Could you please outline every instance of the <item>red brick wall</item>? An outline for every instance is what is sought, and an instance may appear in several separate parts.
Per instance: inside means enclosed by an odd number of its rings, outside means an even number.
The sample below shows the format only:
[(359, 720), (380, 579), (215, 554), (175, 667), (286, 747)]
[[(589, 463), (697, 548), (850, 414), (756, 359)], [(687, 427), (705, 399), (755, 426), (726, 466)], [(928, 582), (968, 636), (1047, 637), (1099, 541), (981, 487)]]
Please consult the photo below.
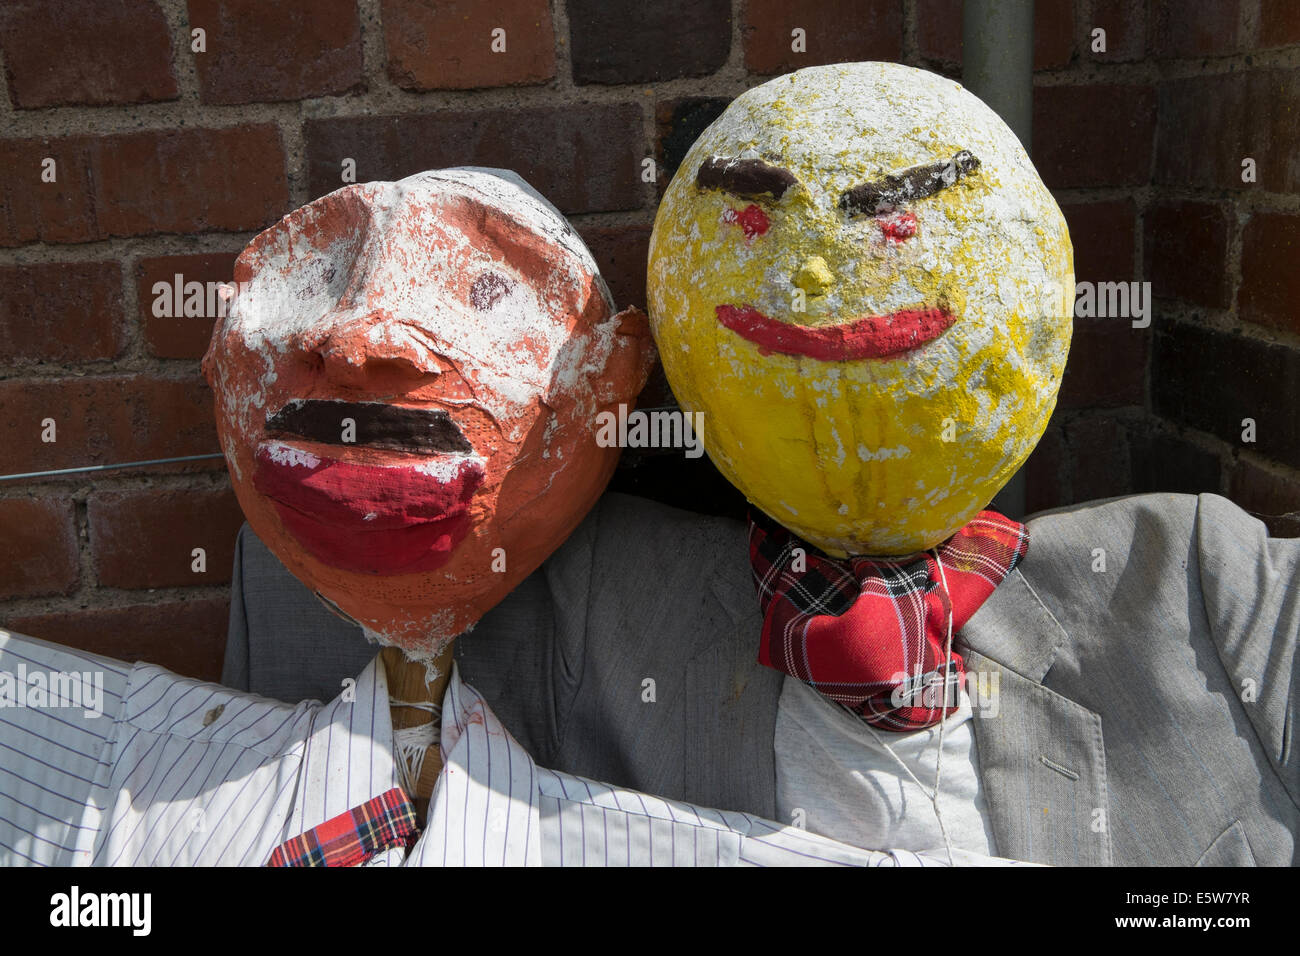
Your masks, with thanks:
[[(341, 163), (355, 160), (358, 180), (395, 178), (443, 164), (512, 166), (562, 207), (589, 241), (620, 303), (644, 304), (645, 251), (657, 197), (695, 135), (739, 92), (773, 74), (823, 61), (886, 58), (960, 75), (960, 0), (494, 0), (326, 0), (294, 5), (241, 0), (9, 0), (0, 10), (0, 467), (4, 474), (216, 451), (210, 397), (197, 372), (212, 320), (153, 316), (154, 282), (228, 279), (234, 255), (255, 233), (289, 210), (341, 184)], [(1072, 225), (1080, 281), (1152, 281), (1157, 304), (1147, 330), (1113, 319), (1080, 319), (1059, 409), (1030, 465), (1032, 508), (1143, 490), (1218, 491), (1263, 514), (1300, 510), (1300, 291), (1300, 204), (1300, 5), (1283, 0), (1038, 0), (1034, 158)], [(0, 621), (18, 630), (211, 679), (220, 672), (233, 538), (241, 520), (220, 459), (196, 463), (0, 482)], [(705, 463), (650, 458), (620, 472), (619, 486), (713, 509), (734, 508), (734, 495)], [(641, 181), (641, 160), (658, 159), (659, 183)], [(792, 28), (807, 30), (808, 53), (789, 51)], [(1241, 182), (1241, 159), (1256, 160), (1257, 183)], [(490, 52), (493, 28), (506, 29), (506, 53)], [(191, 52), (191, 29), (205, 30), (206, 52)], [(1242, 418), (1256, 420), (1256, 442), (1242, 442)], [(1093, 28), (1106, 30), (1107, 52), (1091, 50)], [(207, 571), (192, 570), (192, 549), (205, 548)], [(55, 419), (57, 442), (40, 440), (45, 418)], [(40, 179), (46, 157), (55, 160), (55, 182)], [(1275, 531), (1295, 534), (1300, 523), (1277, 519)], [(667, 395), (657, 379), (648, 400)]]

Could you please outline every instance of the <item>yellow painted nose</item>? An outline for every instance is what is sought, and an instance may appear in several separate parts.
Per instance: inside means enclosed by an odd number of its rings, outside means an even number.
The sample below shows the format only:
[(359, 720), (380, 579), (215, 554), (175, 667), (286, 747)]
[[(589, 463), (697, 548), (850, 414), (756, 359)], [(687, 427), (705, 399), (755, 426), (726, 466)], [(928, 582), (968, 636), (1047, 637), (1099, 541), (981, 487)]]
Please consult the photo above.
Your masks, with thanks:
[(833, 282), (834, 278), (824, 259), (819, 256), (812, 256), (803, 261), (794, 277), (795, 285), (809, 295), (822, 295), (829, 289)]

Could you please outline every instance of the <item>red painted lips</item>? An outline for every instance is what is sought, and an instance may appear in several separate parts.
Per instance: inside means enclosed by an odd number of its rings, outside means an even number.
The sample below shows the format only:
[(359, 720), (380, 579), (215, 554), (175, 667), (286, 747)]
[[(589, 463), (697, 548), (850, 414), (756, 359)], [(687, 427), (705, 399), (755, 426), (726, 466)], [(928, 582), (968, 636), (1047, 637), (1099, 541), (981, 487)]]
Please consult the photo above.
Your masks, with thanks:
[(718, 305), (714, 312), (722, 325), (757, 345), (761, 354), (777, 353), (802, 356), (824, 361), (844, 361), (861, 359), (895, 357), (920, 347), (938, 337), (955, 322), (955, 318), (946, 308), (911, 309), (864, 317), (836, 325), (817, 327), (795, 325), (773, 319), (749, 306)]
[[(445, 459), (380, 466), (345, 462), (309, 454), (278, 442), (265, 442), (258, 446), (253, 484), (257, 491), (271, 500), (285, 526), (310, 554), (326, 565), (348, 571), (384, 575), (433, 571), (445, 564), (470, 529), (469, 502), (483, 478), (482, 464), (469, 457), (450, 464)], [(435, 466), (442, 475), (429, 474)]]

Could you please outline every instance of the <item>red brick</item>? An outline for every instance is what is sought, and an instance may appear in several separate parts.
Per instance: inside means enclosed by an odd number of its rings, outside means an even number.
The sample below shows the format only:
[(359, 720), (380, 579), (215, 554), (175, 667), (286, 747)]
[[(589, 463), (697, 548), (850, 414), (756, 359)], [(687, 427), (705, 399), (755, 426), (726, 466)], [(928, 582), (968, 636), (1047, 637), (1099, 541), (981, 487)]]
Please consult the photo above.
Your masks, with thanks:
[(661, 198), (695, 140), (724, 112), (731, 100), (725, 97), (682, 97), (656, 103), (656, 159), (659, 167), (656, 185)]
[(51, 594), (65, 594), (75, 590), (79, 580), (79, 561), (73, 502), (69, 498), (29, 498), (0, 499), (0, 600)]
[[(1282, 69), (1200, 76), (1166, 82), (1160, 86), (1160, 123), (1155, 172), (1156, 183), (1217, 189), (1261, 189), (1287, 193), (1300, 191), (1300, 131), (1300, 70)], [(1247, 157), (1256, 159), (1257, 184), (1242, 183), (1242, 160)]]
[(357, 181), (399, 179), (423, 170), (458, 165), (475, 165), (513, 169), (564, 212), (573, 213), (634, 209), (642, 207), (641, 161), (651, 150), (644, 137), (642, 111), (635, 103), (517, 109), (499, 109), (317, 119), (304, 123), (311, 195), (318, 196), (341, 187), (342, 159), (355, 158)]
[(220, 680), (229, 616), (229, 599), (195, 598), (158, 603), (106, 608), (102, 607), (8, 618), (4, 626), (16, 632), (128, 662), (145, 661), (161, 666), (181, 675), (213, 682)]
[(959, 63), (962, 58), (963, 13), (961, 0), (916, 0), (917, 36), (919, 51), (924, 58)]
[(1155, 205), (1146, 210), (1144, 224), (1144, 277), (1152, 282), (1153, 295), (1215, 308), (1227, 307), (1229, 303), (1226, 260), (1229, 230), (1228, 216), (1223, 207), (1215, 203), (1175, 201)]
[(233, 104), (304, 99), (347, 92), (362, 83), (362, 60), (360, 27), (355, 0), (313, 0), (312, 4), (276, 3), (261, 0), (188, 0), (189, 26), (206, 30), (206, 52), (193, 53), (198, 74), (201, 101), (208, 104)]
[(1123, 495), (1130, 492), (1128, 455), (1123, 431), (1113, 418), (1096, 416), (1083, 418), (1070, 423), (1065, 430), (1066, 443), (1070, 456), (1070, 482), (1073, 502), (1081, 502)]
[(1262, 212), (1254, 214), (1246, 224), (1243, 236), (1242, 265), (1242, 282), (1238, 298), (1238, 310), (1240, 317), (1248, 321), (1300, 334), (1300, 216), (1294, 214)]
[[(903, 14), (901, 0), (806, 0), (796, 5), (783, 0), (746, 0), (742, 25), (745, 65), (750, 72), (761, 74), (785, 73), (809, 66), (848, 61), (882, 60), (895, 61), (902, 59)], [(792, 32), (796, 27), (805, 30), (805, 53), (792, 52)]]
[(287, 212), (288, 196), (283, 152), (276, 126), (265, 124), (206, 130), (152, 131), (103, 138), (92, 152), (100, 235), (135, 235), (163, 232), (240, 231), (267, 226)]
[(1071, 61), (1074, 49), (1074, 8), (1072, 0), (1036, 0), (1034, 28), (1034, 69), (1052, 69), (1064, 67)]
[[(205, 291), (204, 301), (209, 300), (206, 291), (208, 282), (231, 282), (233, 275), (233, 264), (239, 252), (182, 255), (144, 258), (137, 263), (135, 271), (140, 322), (151, 354), (164, 358), (202, 358), (209, 344), (216, 315), (189, 316), (182, 314), (156, 315), (155, 311), (176, 311), (173, 291), (177, 274), (181, 276), (181, 288), (192, 282), (203, 283)], [(154, 292), (157, 283), (163, 283), (168, 288), (165, 293)]]
[(1131, 328), (1131, 320), (1120, 318), (1075, 318), (1071, 345), (1059, 397), (1061, 408), (1108, 407), (1145, 404), (1144, 389), (1148, 350), (1148, 330)]
[[(1146, 48), (1146, 0), (1093, 0), (1091, 11), (1082, 40), (1086, 58), (1103, 62), (1127, 62), (1142, 59)], [(1106, 48), (1104, 52), (1093, 52), (1092, 31), (1097, 28), (1104, 29)]]
[[(98, 238), (95, 222), (91, 179), (89, 173), (89, 140), (84, 137), (0, 140), (0, 168), (6, 172), (0, 179), (0, 246), (11, 246), (38, 240), (51, 243), (82, 242)], [(43, 162), (48, 158), (54, 161), (55, 182), (42, 182)]]
[[(5, 450), (5, 471), (24, 472), (219, 452), (215, 432), (212, 395), (195, 370), (193, 376), (175, 380), (144, 374), (29, 380), (10, 379), (0, 383), (0, 444)], [(42, 419), (55, 419), (57, 442), (41, 442)], [(219, 457), (209, 467), (223, 467)]]
[(1240, 50), (1239, 29), (1241, 0), (1199, 0), (1195, 3), (1188, 3), (1184, 0), (1151, 0), (1150, 16), (1153, 54), (1161, 58), (1192, 57), (1230, 54)]
[(711, 74), (726, 63), (731, 48), (731, 0), (657, 0), (652, 4), (641, 0), (566, 0), (574, 81), (579, 84), (611, 84), (644, 83)]
[(1136, 206), (1130, 199), (1114, 201), (1068, 204), (1061, 207), (1067, 222), (1073, 247), (1076, 280), (1095, 282), (1127, 281), (1135, 277), (1135, 262)]
[(1273, 537), (1300, 537), (1300, 478), (1268, 470), (1244, 458), (1238, 458), (1231, 477), (1230, 497), (1239, 506), (1262, 520)]
[[(962, 60), (963, 13), (961, 0), (917, 0), (917, 40), (920, 54), (927, 59), (959, 64)], [(1034, 70), (1053, 69), (1068, 65), (1073, 55), (1073, 0), (1038, 0), (1035, 11), (1034, 28)]]
[(1032, 140), (1034, 162), (1045, 182), (1052, 188), (1135, 185), (1148, 183), (1155, 128), (1156, 97), (1151, 87), (1099, 84), (1038, 87), (1034, 91)]
[(1262, 48), (1281, 46), (1300, 43), (1300, 5), (1293, 0), (1261, 0), (1260, 11), (1259, 40), (1258, 45)]
[[(0, 244), (11, 245), (39, 240), (50, 242), (85, 242), (109, 237), (169, 232), (244, 231), (266, 226), (287, 212), (288, 194), (283, 151), (276, 126), (265, 124), (215, 129), (154, 130), (102, 136), (0, 141), (0, 168), (13, 171), (0, 182), (0, 206), (4, 211)], [(40, 182), (42, 157), (57, 159), (57, 182)]]
[(646, 279), (650, 226), (588, 227), (580, 230), (582, 237), (592, 252), (594, 257), (619, 309), (633, 305), (644, 310), (646, 306)]
[(118, 355), (123, 345), (123, 305), (120, 268), (116, 262), (74, 262), (0, 266), (0, 361), (12, 364), (28, 361), (69, 362), (111, 359)]
[(163, 12), (150, 0), (10, 0), (0, 8), (0, 49), (3, 53), (13, 106), (24, 109), (69, 105), (130, 104), (174, 99), (179, 94), (173, 71), (172, 41)]
[[(544, 83), (555, 77), (554, 34), (548, 0), (503, 0), (488, 7), (470, 0), (452, 0), (434, 5), (420, 0), (383, 0), (382, 13), (389, 74), (394, 83), (405, 89), (467, 89)], [(505, 51), (492, 51), (493, 31), (498, 28), (505, 30)]]
[(1218, 494), (1221, 489), (1221, 465), (1218, 455), (1183, 437), (1156, 431), (1148, 423), (1129, 429), (1128, 441), (1132, 472), (1130, 490), (1134, 493), (1150, 493), (1154, 492), (1196, 494), (1206, 492)]
[(1064, 440), (1059, 425), (1050, 423), (1025, 464), (1026, 486), (1025, 514), (1031, 514), (1070, 503), (1064, 489), (1062, 472), (1065, 459)]
[[(186, 489), (96, 493), (88, 502), (89, 534), (99, 586), (130, 589), (230, 583), (235, 540), (244, 517), (231, 490)], [(192, 570), (194, 548), (204, 549), (206, 570), (200, 573)]]
[[(1300, 349), (1269, 343), (1245, 334), (1230, 334), (1183, 322), (1156, 322), (1151, 364), (1151, 407), (1158, 416), (1205, 432), (1236, 448), (1251, 451), (1294, 467), (1300, 467), (1300, 420), (1295, 410), (1300, 407)], [(1243, 442), (1243, 420), (1254, 420), (1254, 442)]]

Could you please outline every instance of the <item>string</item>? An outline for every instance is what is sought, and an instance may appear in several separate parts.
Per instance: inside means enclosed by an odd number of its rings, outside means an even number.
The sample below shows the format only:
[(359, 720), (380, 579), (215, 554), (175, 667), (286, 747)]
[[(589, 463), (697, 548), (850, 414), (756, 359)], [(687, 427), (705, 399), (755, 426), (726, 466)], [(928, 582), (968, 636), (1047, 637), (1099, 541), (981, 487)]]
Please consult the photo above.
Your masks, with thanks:
[(435, 744), (440, 726), (441, 705), (430, 701), (404, 701), (390, 697), (390, 707), (405, 707), (428, 711), (433, 719), (425, 723), (403, 728), (395, 728), (393, 732), (394, 747), (397, 751), (399, 772), (404, 790), (409, 794), (415, 794), (424, 761), (430, 747)]

